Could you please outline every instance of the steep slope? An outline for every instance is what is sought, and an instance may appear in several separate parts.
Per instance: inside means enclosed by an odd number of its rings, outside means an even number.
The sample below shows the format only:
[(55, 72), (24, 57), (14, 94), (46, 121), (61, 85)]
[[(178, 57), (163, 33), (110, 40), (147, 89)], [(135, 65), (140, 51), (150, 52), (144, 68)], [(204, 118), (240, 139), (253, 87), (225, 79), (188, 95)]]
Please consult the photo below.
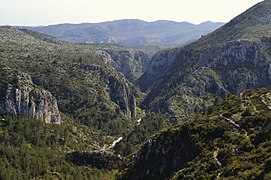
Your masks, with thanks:
[(208, 47), (214, 44), (218, 44), (227, 42), (231, 41), (242, 40), (255, 41), (260, 42), (262, 37), (270, 34), (270, 10), (271, 6), (270, 4), (270, 0), (266, 0), (257, 4), (238, 16), (230, 21), (230, 22), (226, 24), (221, 28), (212, 33), (195, 43), (195, 47), (199, 46), (199, 44), (203, 46), (204, 45)]
[(110, 134), (119, 134), (131, 124), (130, 118), (136, 116), (136, 101), (134, 95), (138, 95), (138, 91), (121, 75), (105, 64), (103, 60), (100, 56), (99, 51), (91, 46), (65, 43), (51, 38), (52, 37), (45, 38), (37, 34), (23, 31), (12, 28), (2, 27), (0, 30), (0, 56), (1, 60), (0, 64), (30, 74), (34, 83), (50, 91), (57, 99), (60, 111), (70, 115), (74, 118), (87, 125), (97, 129), (101, 129)]
[(97, 23), (71, 24), (63, 24), (47, 26), (35, 27), (22, 27), (53, 36), (59, 39), (72, 42), (91, 43), (114, 43), (132, 47), (145, 46), (171, 47), (181, 45), (195, 40), (209, 33), (223, 25), (223, 23), (219, 23), (205, 22), (201, 24), (197, 25), (185, 22), (177, 22), (162, 20), (153, 22), (149, 22), (138, 20), (129, 19), (127, 20), (119, 20), (107, 22)]
[(128, 48), (121, 47), (115, 48), (110, 48), (104, 47), (99, 49), (103, 50), (102, 57), (106, 63), (110, 65), (117, 71), (122, 73), (126, 78), (132, 82), (141, 76), (146, 70), (150, 62), (153, 55), (154, 55), (156, 51), (151, 49)]
[(271, 175), (270, 162), (271, 151), (270, 147), (271, 139), (270, 133), (271, 121), (271, 89), (257, 89), (243, 92), (238, 96), (232, 96), (224, 101), (219, 101), (204, 115), (198, 115), (177, 127), (169, 129), (159, 134), (147, 141), (133, 157), (132, 161), (127, 168), (122, 171), (119, 175), (119, 179), (217, 179), (269, 179)]
[(147, 70), (138, 81), (141, 90), (150, 92), (143, 103), (143, 107), (170, 113), (176, 117), (182, 119), (194, 113), (197, 113), (205, 109), (212, 104), (215, 94), (224, 97), (231, 93), (238, 93), (246, 89), (261, 87), (267, 87), (271, 85), (270, 36), (269, 32), (271, 8), (270, 7), (271, 1), (263, 1), (237, 17), (219, 29), (195, 42), (182, 48), (167, 50), (157, 53), (152, 60)]
[(1, 96), (0, 103), (0, 115), (18, 115), (29, 116), (43, 121), (49, 123), (60, 124), (61, 120), (56, 99), (51, 93), (45, 90), (34, 85), (31, 78), (28, 74), (17, 72), (7, 68), (0, 68), (0, 92)]
[[(87, 48), (88, 46), (88, 51), (97, 58), (101, 60), (112, 67), (117, 71), (123, 74), (128, 80), (132, 81), (136, 79), (145, 72), (146, 68), (150, 61), (152, 56), (154, 55), (156, 51), (155, 49), (139, 48), (132, 48), (124, 47), (120, 45), (110, 44), (83, 44), (82, 42), (81, 47)], [(53, 44), (63, 45), (67, 46), (67, 43), (50, 36), (26, 29), (21, 30), (31, 36), (43, 41)]]
[[(0, 27), (0, 179), (108, 179), (112, 178), (120, 166), (122, 158), (116, 155), (112, 155), (113, 148), (116, 143), (115, 138), (122, 136), (135, 126), (138, 108), (136, 106), (136, 97), (140, 97), (141, 93), (121, 74), (115, 71), (107, 60), (106, 55), (107, 51), (112, 54), (125, 49), (130, 53), (138, 57), (138, 61), (144, 61), (138, 51), (116, 46), (75, 44), (63, 42), (51, 37), (27, 30), (20, 30), (9, 27)], [(86, 157), (91, 157), (88, 161), (84, 161)], [(60, 123), (61, 114), (61, 126), (53, 125)], [(44, 121), (35, 120), (40, 119)]]

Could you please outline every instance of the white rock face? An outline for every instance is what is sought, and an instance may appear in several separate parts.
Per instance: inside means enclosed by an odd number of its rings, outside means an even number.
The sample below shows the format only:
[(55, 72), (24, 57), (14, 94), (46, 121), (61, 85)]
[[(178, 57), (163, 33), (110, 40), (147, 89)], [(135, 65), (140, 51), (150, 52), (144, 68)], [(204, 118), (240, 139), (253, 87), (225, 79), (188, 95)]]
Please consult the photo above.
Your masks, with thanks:
[[(24, 73), (16, 74), (14, 77), (14, 72), (10, 71), (12, 77), (17, 78), (17, 84), (12, 84), (5, 80), (5, 84), (0, 82), (1, 89), (0, 100), (0, 115), (14, 114), (15, 115), (29, 116), (33, 118), (39, 119), (47, 123), (60, 124), (61, 120), (57, 102), (56, 98), (52, 96), (50, 92), (38, 87), (33, 84), (30, 76)], [(4, 73), (8, 74), (10, 72), (6, 71)]]

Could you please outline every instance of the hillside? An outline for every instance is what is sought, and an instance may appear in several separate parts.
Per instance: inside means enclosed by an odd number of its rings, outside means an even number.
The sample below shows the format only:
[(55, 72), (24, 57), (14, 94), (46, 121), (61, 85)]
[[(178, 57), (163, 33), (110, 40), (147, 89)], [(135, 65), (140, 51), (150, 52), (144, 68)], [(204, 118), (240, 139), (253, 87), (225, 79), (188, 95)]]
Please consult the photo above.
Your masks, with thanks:
[(0, 51), (1, 65), (24, 72), (29, 74), (36, 85), (40, 86), (49, 91), (56, 97), (60, 111), (69, 115), (80, 122), (86, 125), (105, 130), (109, 134), (119, 134), (132, 123), (131, 118), (136, 117), (136, 101), (135, 96), (141, 95), (122, 75), (114, 71), (111, 67), (106, 65), (97, 50), (91, 46), (71, 44), (48, 38), (42, 40), (37, 34), (23, 31), (12, 28), (1, 27), (0, 30)]
[(212, 33), (185, 47), (162, 51), (155, 54), (146, 72), (140, 78), (137, 82), (143, 92), (149, 92), (143, 103), (142, 107), (156, 111), (167, 112), (171, 114), (178, 120), (184, 119), (192, 114), (205, 110), (213, 103), (215, 96), (226, 97), (232, 93), (238, 93), (247, 89), (262, 87), (269, 87), (271, 83), (270, 36), (269, 28), (270, 24), (269, 18), (271, 11), (270, 5), (271, 1), (263, 1), (248, 10), (232, 20), (228, 23)]
[(66, 154), (76, 151), (80, 151), (101, 150), (103, 145), (111, 143), (112, 137), (103, 135), (103, 133), (94, 127), (86, 126), (59, 111), (56, 98), (47, 90), (33, 83), (31, 76), (26, 73), (6, 67), (0, 67), (0, 153), (0, 179), (55, 179), (63, 178), (66, 179), (83, 179), (81, 178), (99, 179), (102, 177), (111, 177), (115, 172), (116, 167), (108, 168), (83, 167), (76, 165), (66, 160)]
[[(137, 20), (123, 20), (92, 24), (65, 24), (41, 27), (21, 27), (26, 29), (15, 27), (0, 27), (0, 179), (128, 179), (164, 179), (271, 179), (271, 30), (271, 0), (265, 0), (249, 9), (220, 28), (220, 23), (207, 22), (197, 25), (167, 21), (148, 22)], [(158, 48), (170, 47), (185, 43), (187, 44), (173, 49), (167, 49), (156, 52)]]
[(146, 71), (149, 64), (153, 55), (155, 54), (156, 50), (144, 48), (128, 48), (120, 46), (112, 45), (104, 45), (96, 44), (91, 46), (94, 47), (102, 53), (99, 53), (101, 57), (104, 61), (107, 64), (111, 66), (117, 71), (121, 73), (131, 82), (133, 82), (138, 78)]
[[(138, 61), (144, 61), (138, 53), (142, 52), (137, 49), (127, 49), (121, 46), (109, 45), (92, 45), (67, 43), (46, 35), (27, 30), (20, 30), (10, 27), (0, 27), (0, 34), (0, 127), (0, 163), (0, 179), (49, 179), (53, 178), (60, 179), (94, 179), (111, 178), (122, 165), (122, 158), (114, 154), (114, 147), (117, 141), (128, 134), (133, 134), (132, 130), (137, 126), (137, 118), (143, 118), (143, 114), (137, 106), (137, 99), (142, 99), (142, 94), (121, 74), (115, 71), (105, 53), (112, 54), (112, 58), (125, 61), (124, 57), (128, 57), (130, 53), (138, 57)], [(162, 118), (160, 125), (144, 132), (142, 137), (135, 144), (140, 145), (146, 138), (164, 127)], [(136, 147), (126, 153), (127, 147), (120, 147), (116, 150), (125, 155), (135, 151)], [(153, 113), (144, 118), (146, 122), (154, 117), (152, 124), (160, 117)], [(143, 130), (147, 126), (143, 124)], [(141, 65), (143, 69), (147, 66)]]
[(232, 96), (223, 101), (216, 101), (216, 104), (205, 114), (195, 116), (177, 127), (171, 128), (163, 132), (156, 135), (142, 145), (139, 151), (133, 156), (132, 161), (119, 175), (117, 179), (202, 179), (269, 179), (271, 175), (270, 161), (271, 153), (270, 145), (271, 141), (270, 131), (271, 123), (271, 89), (257, 89), (242, 92), (239, 96)]
[(64, 48), (69, 47), (68, 49), (72, 49), (73, 52), (76, 48), (77, 53), (81, 53), (81, 49), (85, 54), (87, 50), (94, 56), (115, 69), (117, 71), (123, 74), (128, 80), (132, 81), (136, 79), (144, 72), (145, 72), (146, 68), (150, 61), (152, 56), (155, 54), (156, 50), (152, 49), (142, 48), (132, 48), (124, 47), (120, 45), (108, 44), (87, 44), (83, 43), (79, 44), (74, 44), (61, 41), (53, 37), (33, 31), (24, 29), (20, 29), (24, 32), (40, 40), (53, 44), (58, 44), (64, 45)]
[[(0, 121), (0, 143), (0, 179), (49, 179), (53, 178), (60, 179), (94, 179), (109, 178), (115, 174), (117, 167), (107, 162), (117, 155), (112, 155), (112, 142), (132, 129), (137, 123), (135, 119), (140, 111), (136, 103), (136, 99), (141, 97), (141, 93), (121, 74), (115, 71), (110, 64), (106, 64), (104, 56), (105, 49), (114, 53), (123, 47), (107, 46), (93, 46), (81, 44), (73, 44), (60, 41), (52, 37), (27, 30), (20, 30), (10, 27), (0, 27), (0, 34)], [(89, 152), (93, 151), (101, 152), (109, 154), (93, 154), (94, 158), (100, 159), (100, 163), (89, 166), (82, 166), (76, 162), (68, 160), (68, 154), (79, 152)], [(108, 166), (101, 166), (104, 162)]]
[(119, 44), (131, 47), (147, 46), (164, 48), (167, 47), (179, 46), (190, 42), (200, 38), (203, 35), (205, 35), (213, 31), (223, 25), (223, 23), (206, 22), (196, 25), (186, 22), (176, 22), (163, 20), (152, 22), (148, 22), (140, 20), (135, 20), (131, 19), (129, 20), (119, 20), (107, 22), (97, 23), (71, 24), (63, 24), (47, 26), (33, 27), (22, 27), (32, 30), (37, 31), (49, 35), (53, 36), (59, 39), (71, 42), (90, 43), (112, 43)]

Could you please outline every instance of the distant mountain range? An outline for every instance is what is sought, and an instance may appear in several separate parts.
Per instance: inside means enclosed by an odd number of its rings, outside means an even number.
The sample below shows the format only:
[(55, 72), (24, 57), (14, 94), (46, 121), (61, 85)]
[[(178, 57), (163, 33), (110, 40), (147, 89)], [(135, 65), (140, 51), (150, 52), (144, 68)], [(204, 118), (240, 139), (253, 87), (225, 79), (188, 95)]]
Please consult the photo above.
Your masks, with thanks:
[(28, 27), (22, 27), (27, 29), (32, 30), (49, 35), (65, 41), (81, 43), (110, 43), (119, 44), (131, 47), (148, 46), (161, 47), (159, 48), (168, 47), (172, 47), (189, 43), (200, 38), (203, 35), (205, 35), (215, 30), (225, 24), (220, 22), (216, 23), (208, 21), (202, 23), (197, 25), (191, 23), (185, 22), (178, 22), (163, 20), (152, 22), (148, 22), (140, 20), (132, 19), (127, 19), (125, 20), (120, 20), (97, 23), (69, 24), (62, 24), (46, 26)]

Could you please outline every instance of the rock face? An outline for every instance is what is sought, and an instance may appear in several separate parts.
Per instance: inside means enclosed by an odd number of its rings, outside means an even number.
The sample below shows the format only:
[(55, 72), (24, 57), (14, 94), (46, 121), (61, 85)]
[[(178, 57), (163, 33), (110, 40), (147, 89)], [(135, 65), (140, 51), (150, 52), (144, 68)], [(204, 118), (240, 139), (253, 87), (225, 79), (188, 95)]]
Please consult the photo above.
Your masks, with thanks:
[(136, 115), (136, 101), (134, 96), (130, 91), (126, 82), (123, 82), (112, 74), (108, 72), (103, 68), (101, 66), (95, 65), (81, 65), (81, 68), (87, 71), (94, 71), (100, 73), (107, 85), (109, 89), (109, 91), (110, 99), (117, 104), (127, 117), (135, 117)]
[(141, 90), (141, 91), (145, 92), (150, 89), (154, 87), (160, 83), (162, 79), (157, 78), (160, 77), (167, 69), (169, 64), (173, 61), (176, 56), (175, 50), (164, 50), (159, 52), (154, 55), (150, 61), (149, 67), (148, 65), (146, 71), (138, 80), (137, 83), (138, 83)]
[(39, 119), (47, 123), (60, 124), (61, 122), (60, 114), (58, 108), (57, 102), (55, 97), (53, 97), (51, 93), (34, 85), (29, 75), (25, 73), (16, 72), (8, 68), (4, 68), (0, 70), (1, 77), (0, 82), (0, 89), (1, 93), (0, 102), (0, 115), (16, 115), (29, 116), (33, 118)]
[(227, 89), (231, 92), (238, 93), (246, 89), (261, 87), (264, 87), (270, 84), (271, 80), (271, 76), (268, 72), (270, 68), (271, 64), (269, 58), (263, 51), (263, 45), (251, 42), (245, 41), (238, 42), (228, 43), (221, 47), (215, 46), (211, 48), (199, 59), (198, 64), (201, 66), (209, 67), (220, 73), (224, 82), (226, 90)]
[(131, 81), (135, 80), (138, 76), (142, 74), (146, 71), (147, 67), (150, 62), (152, 56), (153, 56), (155, 52), (154, 50), (126, 49), (128, 50), (118, 49), (108, 49), (101, 52), (101, 56), (105, 63), (109, 64), (110, 65), (117, 71), (122, 73), (127, 79)]
[[(191, 114), (196, 113), (207, 108), (208, 104), (211, 105), (212, 96), (217, 95), (223, 98), (227, 97), (231, 93), (238, 93), (247, 89), (270, 86), (271, 80), (270, 72), (271, 62), (268, 55), (263, 51), (265, 47), (269, 46), (266, 38), (264, 42), (258, 43), (246, 41), (231, 42), (220, 45), (214, 45), (202, 53), (197, 52), (189, 48), (181, 50), (175, 57), (170, 53), (168, 51), (166, 57), (160, 59), (156, 58), (158, 62), (154, 62), (150, 67), (150, 71), (148, 71), (140, 78), (139, 83), (142, 90), (147, 90), (149, 87), (151, 90), (143, 103), (143, 107), (150, 107), (154, 110), (163, 110), (185, 118)], [(163, 65), (168, 60), (169, 65)]]

